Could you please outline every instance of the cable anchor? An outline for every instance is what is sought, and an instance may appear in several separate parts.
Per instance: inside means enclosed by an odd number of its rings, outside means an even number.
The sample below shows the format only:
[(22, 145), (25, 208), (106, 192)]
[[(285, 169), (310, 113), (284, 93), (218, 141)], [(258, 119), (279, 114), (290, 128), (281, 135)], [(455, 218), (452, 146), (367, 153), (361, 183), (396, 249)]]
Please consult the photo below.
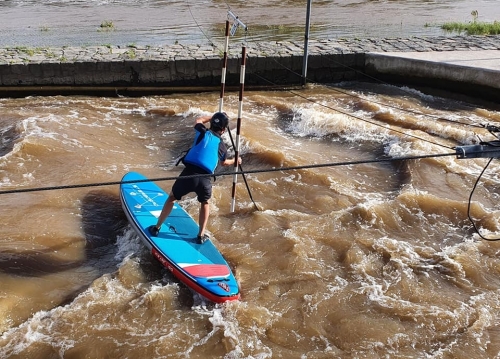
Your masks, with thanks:
[[(477, 145), (473, 145), (459, 146), (455, 147), (456, 153), (458, 159), (471, 158), (500, 158), (500, 143), (499, 139), (494, 141), (486, 142)], [(499, 130), (500, 133), (500, 127)]]
[(237, 30), (240, 26), (246, 31), (247, 31), (247, 27), (240, 19), (239, 21), (239, 17), (234, 14), (231, 10), (228, 10), (228, 17), (232, 18), (233, 19), (233, 23), (230, 30), (230, 35), (233, 36), (234, 36)]

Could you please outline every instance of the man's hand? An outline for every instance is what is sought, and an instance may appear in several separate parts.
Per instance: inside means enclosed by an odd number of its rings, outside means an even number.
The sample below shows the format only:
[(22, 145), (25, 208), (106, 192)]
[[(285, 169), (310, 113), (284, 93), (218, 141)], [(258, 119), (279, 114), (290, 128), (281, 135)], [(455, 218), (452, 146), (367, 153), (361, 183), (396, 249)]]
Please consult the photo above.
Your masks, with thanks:
[[(234, 165), (235, 163), (235, 158), (231, 158), (233, 159), (227, 159), (223, 162), (222, 163), (223, 166), (227, 166)], [(239, 166), (242, 162), (242, 158), (240, 157), (238, 157), (238, 164)]]

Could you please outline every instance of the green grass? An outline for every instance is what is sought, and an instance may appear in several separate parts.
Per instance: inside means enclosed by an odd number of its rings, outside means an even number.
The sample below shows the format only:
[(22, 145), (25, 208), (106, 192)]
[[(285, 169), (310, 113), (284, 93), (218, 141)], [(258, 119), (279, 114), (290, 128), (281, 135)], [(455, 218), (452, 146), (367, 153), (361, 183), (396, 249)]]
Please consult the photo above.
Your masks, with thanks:
[(110, 20), (106, 20), (102, 22), (98, 30), (99, 31), (111, 31), (115, 29), (114, 23)]
[(465, 33), (468, 35), (496, 35), (500, 34), (500, 21), (494, 21), (493, 23), (477, 22), (475, 21), (470, 23), (450, 22), (441, 25), (441, 28), (446, 31), (451, 32)]
[(28, 55), (29, 56), (34, 56), (37, 51), (38, 53), (38, 51), (32, 48), (30, 48), (23, 46), (18, 46), (14, 49), (20, 52)]
[(138, 56), (137, 55), (135, 48), (129, 48), (129, 50), (125, 53), (128, 58), (130, 59), (134, 59)]

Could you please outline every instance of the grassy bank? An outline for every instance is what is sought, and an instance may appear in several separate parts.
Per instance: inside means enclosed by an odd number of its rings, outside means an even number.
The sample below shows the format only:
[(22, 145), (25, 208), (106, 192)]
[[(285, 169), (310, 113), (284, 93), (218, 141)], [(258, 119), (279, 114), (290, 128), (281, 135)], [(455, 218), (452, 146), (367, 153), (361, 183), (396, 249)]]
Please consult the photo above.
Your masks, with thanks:
[(474, 21), (469, 23), (451, 22), (443, 24), (441, 27), (443, 30), (451, 32), (465, 33), (468, 35), (496, 35), (500, 34), (500, 21), (495, 21), (492, 23), (478, 22)]

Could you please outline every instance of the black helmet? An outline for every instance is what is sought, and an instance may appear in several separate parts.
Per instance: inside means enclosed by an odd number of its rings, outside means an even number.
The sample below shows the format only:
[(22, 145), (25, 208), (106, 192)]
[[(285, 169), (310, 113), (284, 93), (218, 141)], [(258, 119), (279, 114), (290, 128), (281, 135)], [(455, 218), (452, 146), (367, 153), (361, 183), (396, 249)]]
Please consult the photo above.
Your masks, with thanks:
[(210, 121), (211, 129), (214, 130), (222, 130), (228, 127), (229, 122), (229, 118), (228, 117), (225, 113), (221, 112), (216, 112), (212, 117)]

